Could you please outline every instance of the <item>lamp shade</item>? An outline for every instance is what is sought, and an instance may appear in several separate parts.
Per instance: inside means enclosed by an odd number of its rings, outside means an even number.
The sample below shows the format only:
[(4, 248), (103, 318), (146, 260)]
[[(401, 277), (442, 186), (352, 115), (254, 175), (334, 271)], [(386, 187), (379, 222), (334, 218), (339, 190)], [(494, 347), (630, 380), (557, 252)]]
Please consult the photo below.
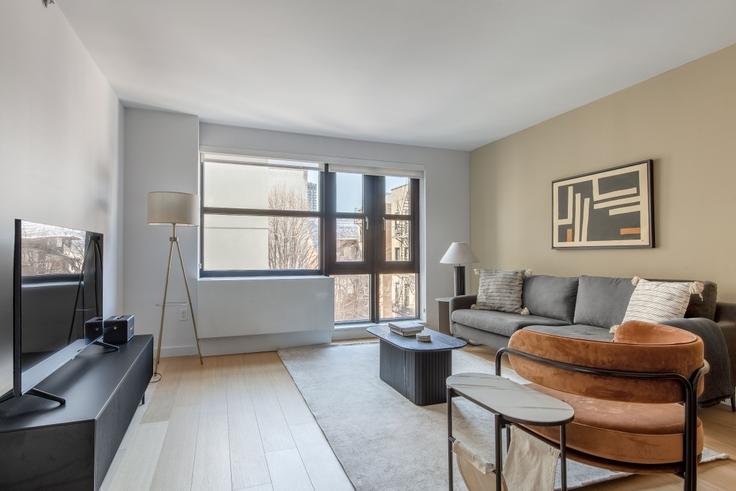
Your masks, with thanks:
[(197, 204), (196, 195), (190, 193), (178, 192), (157, 191), (148, 193), (148, 224), (165, 224), (188, 225), (197, 225), (198, 221)]
[(467, 242), (453, 242), (439, 262), (443, 264), (462, 265), (469, 264), (478, 262), (478, 261)]

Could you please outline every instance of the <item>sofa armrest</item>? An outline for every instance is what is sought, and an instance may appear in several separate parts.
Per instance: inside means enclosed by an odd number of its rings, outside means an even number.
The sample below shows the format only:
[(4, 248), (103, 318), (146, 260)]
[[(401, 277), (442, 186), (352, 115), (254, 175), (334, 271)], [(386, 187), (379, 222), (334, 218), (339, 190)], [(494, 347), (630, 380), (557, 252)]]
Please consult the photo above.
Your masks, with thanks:
[(477, 295), (464, 295), (450, 298), (449, 306), (449, 310), (450, 316), (456, 310), (465, 309), (469, 309), (472, 305), (476, 303)]
[(724, 335), (727, 348), (729, 352), (731, 366), (732, 380), (736, 385), (736, 303), (718, 302), (716, 308), (715, 319)]
[(736, 321), (728, 320), (720, 320), (718, 324), (724, 336), (727, 349), (729, 353), (731, 367), (732, 381), (736, 384)]
[(731, 357), (723, 327), (710, 319), (702, 318), (682, 318), (662, 322), (665, 324), (685, 330), (702, 338), (704, 345), (704, 355), (711, 368), (710, 373), (705, 376), (705, 392), (701, 397), (701, 401), (707, 404), (731, 397), (734, 392), (734, 382)]

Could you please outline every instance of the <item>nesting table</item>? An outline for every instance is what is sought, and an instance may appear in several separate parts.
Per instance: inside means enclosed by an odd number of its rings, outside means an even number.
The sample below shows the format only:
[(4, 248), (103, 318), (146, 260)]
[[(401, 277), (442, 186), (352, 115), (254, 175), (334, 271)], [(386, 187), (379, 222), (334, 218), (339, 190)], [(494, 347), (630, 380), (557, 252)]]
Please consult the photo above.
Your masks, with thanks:
[(495, 465), (496, 489), (501, 490), (502, 457), (501, 430), (506, 429), (508, 445), (511, 424), (541, 426), (560, 426), (560, 440), (561, 490), (566, 491), (567, 487), (566, 456), (566, 424), (574, 419), (574, 409), (568, 404), (545, 394), (500, 376), (481, 373), (461, 373), (449, 377), (446, 382), (447, 390), (449, 489), (453, 490), (453, 454), (452, 447), (455, 440), (452, 433), (452, 397), (463, 397), (494, 415)]
[(446, 402), (446, 380), (452, 371), (452, 350), (464, 347), (467, 343), (460, 339), (425, 328), (423, 332), (431, 334), (431, 342), (420, 342), (414, 337), (406, 337), (393, 333), (386, 324), (367, 328), (369, 333), (380, 339), (380, 378), (389, 385), (415, 404), (422, 406)]

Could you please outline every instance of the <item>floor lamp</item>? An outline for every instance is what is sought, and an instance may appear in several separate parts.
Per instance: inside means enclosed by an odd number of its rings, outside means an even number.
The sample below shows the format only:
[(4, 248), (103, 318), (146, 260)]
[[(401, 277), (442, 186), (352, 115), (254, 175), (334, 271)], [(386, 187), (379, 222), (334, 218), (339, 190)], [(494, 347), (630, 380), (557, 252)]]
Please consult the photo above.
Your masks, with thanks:
[(148, 197), (148, 225), (171, 225), (171, 233), (169, 242), (167, 266), (161, 310), (160, 324), (154, 374), (159, 380), (162, 375), (158, 372), (161, 350), (169, 281), (171, 272), (173, 251), (176, 251), (181, 269), (194, 331), (196, 345), (200, 363), (203, 365), (195, 316), (180, 246), (176, 231), (177, 225), (186, 226), (197, 226), (198, 220), (196, 196), (190, 193), (176, 192), (149, 192)]
[(454, 296), (465, 295), (465, 264), (477, 263), (477, 259), (466, 242), (453, 242), (439, 262), (443, 264), (450, 264), (454, 266), (455, 276), (455, 281)]

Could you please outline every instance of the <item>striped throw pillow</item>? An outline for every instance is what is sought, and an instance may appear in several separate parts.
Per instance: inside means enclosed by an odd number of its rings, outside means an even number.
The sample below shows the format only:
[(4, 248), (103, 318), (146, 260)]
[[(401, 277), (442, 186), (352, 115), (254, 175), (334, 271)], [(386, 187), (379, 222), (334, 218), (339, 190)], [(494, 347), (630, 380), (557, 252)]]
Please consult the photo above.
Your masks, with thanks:
[(517, 313), (522, 313), (522, 295), (524, 276), (524, 271), (500, 271), (480, 269), (479, 288), (476, 303), (474, 307), (478, 309)]
[(630, 299), (623, 321), (623, 323), (631, 320), (657, 323), (672, 319), (683, 318), (688, 306), (692, 294), (702, 293), (703, 284), (699, 282), (670, 282), (650, 281), (636, 277), (632, 281), (636, 287)]

